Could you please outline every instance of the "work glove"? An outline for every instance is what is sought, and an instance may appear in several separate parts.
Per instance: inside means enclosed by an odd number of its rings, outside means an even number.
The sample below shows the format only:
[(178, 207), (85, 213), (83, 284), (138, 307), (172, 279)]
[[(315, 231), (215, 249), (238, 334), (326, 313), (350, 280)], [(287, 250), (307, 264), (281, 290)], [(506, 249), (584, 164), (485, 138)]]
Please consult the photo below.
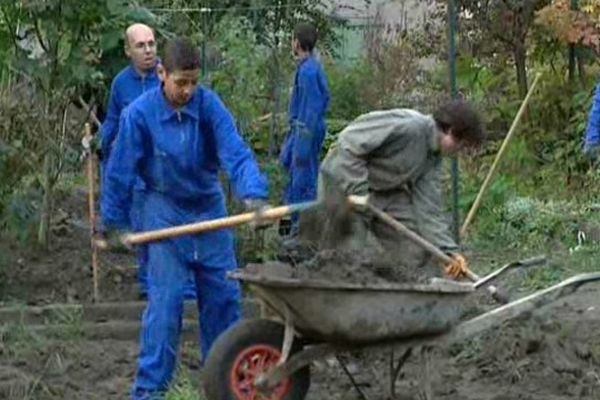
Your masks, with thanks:
[(465, 276), (468, 268), (468, 263), (466, 259), (463, 255), (456, 253), (447, 253), (453, 260), (453, 261), (447, 264), (444, 269), (447, 275), (451, 277), (452, 279), (457, 280)]
[(103, 250), (107, 250), (118, 253), (125, 253), (130, 251), (134, 248), (123, 240), (129, 232), (124, 230), (112, 229), (99, 228), (94, 236), (94, 241), (97, 247)]
[(255, 218), (250, 223), (250, 225), (253, 229), (258, 230), (265, 229), (274, 223), (270, 220), (264, 219), (262, 215), (265, 211), (271, 208), (267, 201), (262, 199), (247, 199), (243, 201), (247, 212), (255, 212)]
[(369, 196), (367, 195), (349, 195), (348, 199), (353, 208), (354, 209), (358, 211), (363, 212), (367, 210), (368, 209), (367, 205), (369, 201)]
[(80, 157), (83, 160), (91, 154), (96, 154), (101, 159), (101, 138), (97, 135), (87, 135), (82, 138), (81, 143), (83, 149), (82, 153)]

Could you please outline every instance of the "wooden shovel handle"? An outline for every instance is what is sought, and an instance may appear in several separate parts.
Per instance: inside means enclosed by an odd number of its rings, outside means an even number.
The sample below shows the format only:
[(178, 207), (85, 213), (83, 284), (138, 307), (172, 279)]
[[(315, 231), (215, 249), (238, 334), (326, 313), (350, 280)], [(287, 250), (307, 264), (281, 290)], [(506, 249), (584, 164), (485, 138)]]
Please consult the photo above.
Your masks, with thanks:
[(128, 245), (137, 245), (189, 235), (193, 235), (217, 230), (239, 226), (253, 221), (258, 217), (265, 220), (277, 220), (293, 213), (306, 210), (316, 206), (318, 202), (314, 201), (284, 206), (269, 208), (261, 213), (253, 212), (246, 213), (205, 221), (145, 232), (128, 234), (123, 237), (123, 242)]

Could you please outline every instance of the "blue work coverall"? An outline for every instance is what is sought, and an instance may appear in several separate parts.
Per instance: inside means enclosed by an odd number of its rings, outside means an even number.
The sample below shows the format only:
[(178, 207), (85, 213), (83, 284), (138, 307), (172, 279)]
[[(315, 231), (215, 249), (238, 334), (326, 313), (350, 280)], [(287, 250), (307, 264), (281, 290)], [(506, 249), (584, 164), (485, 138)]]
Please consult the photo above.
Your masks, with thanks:
[(123, 110), (143, 93), (160, 86), (160, 80), (157, 73), (156, 68), (144, 76), (140, 75), (131, 64), (121, 71), (114, 79), (112, 83), (107, 113), (101, 129), (101, 146), (103, 157), (103, 165), (105, 168), (110, 157), (111, 149), (117, 136), (119, 125), (119, 119)]
[[(239, 135), (233, 117), (216, 94), (206, 88), (198, 88), (189, 102), (179, 110), (172, 108), (160, 87), (144, 94), (128, 107), (122, 116), (120, 129), (107, 170), (101, 206), (107, 227), (126, 229), (132, 189), (138, 177), (144, 182), (146, 190), (141, 222), (145, 231), (223, 217), (227, 214), (224, 194), (219, 179), (219, 168), (224, 169), (233, 185), (236, 197), (240, 199), (268, 199), (268, 183), (261, 173), (252, 152)], [(148, 304), (143, 317), (139, 365), (133, 392), (133, 400), (152, 398), (166, 391), (174, 373), (181, 329), (184, 293), (189, 270), (194, 272), (200, 321), (202, 354), (205, 359), (216, 337), (240, 318), (240, 290), (238, 282), (226, 279), (226, 273), (237, 268), (232, 232), (228, 229), (207, 233), (148, 244), (148, 265), (149, 279)]]
[(589, 116), (584, 146), (584, 153), (591, 157), (596, 157), (600, 151), (600, 83), (596, 88), (591, 111)]
[[(101, 128), (102, 167), (103, 175), (111, 155), (111, 150), (118, 133), (119, 121), (122, 111), (143, 93), (160, 86), (160, 80), (155, 68), (144, 76), (140, 75), (132, 65), (129, 65), (120, 72), (114, 79), (112, 83), (107, 113)], [(133, 205), (131, 211), (132, 231), (141, 231), (140, 221), (140, 212), (143, 202), (143, 193), (144, 191), (143, 182), (140, 181), (136, 183), (132, 201)], [(141, 292), (147, 294), (147, 252), (145, 246), (141, 246), (137, 249), (139, 270), (138, 275)], [(193, 285), (190, 284), (191, 288), (187, 291), (193, 291)]]
[[(289, 107), (289, 118), (290, 130), (283, 145), (280, 157), (281, 163), (289, 175), (289, 182), (284, 195), (284, 203), (289, 204), (307, 201), (315, 200), (317, 196), (317, 182), (319, 169), (320, 155), (326, 132), (326, 125), (325, 116), (328, 108), (330, 96), (327, 79), (320, 63), (312, 55), (300, 62), (295, 75), (294, 86)], [(292, 233), (297, 232), (297, 215), (293, 215), (292, 220)]]

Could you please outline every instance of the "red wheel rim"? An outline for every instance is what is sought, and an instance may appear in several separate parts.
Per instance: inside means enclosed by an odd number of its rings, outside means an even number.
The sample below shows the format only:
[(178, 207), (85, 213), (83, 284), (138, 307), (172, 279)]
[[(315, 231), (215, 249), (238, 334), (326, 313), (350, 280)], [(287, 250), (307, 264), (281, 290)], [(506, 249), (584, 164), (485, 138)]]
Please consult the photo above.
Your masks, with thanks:
[(247, 348), (239, 354), (235, 361), (231, 372), (230, 381), (231, 387), (238, 400), (283, 400), (288, 393), (291, 387), (291, 382), (290, 378), (286, 378), (274, 389), (269, 393), (265, 393), (259, 392), (254, 383), (257, 377), (267, 372), (275, 367), (281, 356), (279, 349), (268, 345), (255, 345)]

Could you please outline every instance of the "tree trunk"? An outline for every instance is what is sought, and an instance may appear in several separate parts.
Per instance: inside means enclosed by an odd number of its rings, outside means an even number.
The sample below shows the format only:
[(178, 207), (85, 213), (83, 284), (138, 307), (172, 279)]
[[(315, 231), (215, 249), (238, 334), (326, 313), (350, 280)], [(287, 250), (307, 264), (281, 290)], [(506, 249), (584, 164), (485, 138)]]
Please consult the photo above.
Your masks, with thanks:
[(575, 45), (574, 44), (570, 44), (568, 50), (568, 79), (569, 83), (573, 83), (575, 79), (576, 67), (577, 60), (576, 57)]
[(38, 232), (38, 243), (43, 249), (47, 250), (49, 245), (49, 240), (51, 208), (52, 189), (51, 178), (51, 158), (50, 154), (45, 154), (42, 175), (42, 183), (43, 197), (40, 212), (40, 222)]
[(585, 60), (582, 54), (582, 49), (583, 48), (579, 47), (575, 49), (576, 62), (578, 71), (578, 76), (581, 83), (584, 83), (585, 81), (586, 74), (585, 69)]
[(269, 157), (277, 157), (279, 150), (277, 139), (277, 135), (279, 134), (279, 115), (281, 111), (282, 96), (281, 89), (282, 81), (280, 59), (279, 61), (278, 43), (272, 50), (271, 76), (272, 82), (273, 109), (272, 113), (269, 140)]
[(517, 77), (518, 92), (521, 99), (525, 98), (528, 90), (528, 86), (526, 68), (526, 49), (523, 43), (516, 43), (513, 49), (513, 53), (515, 61), (515, 65)]

